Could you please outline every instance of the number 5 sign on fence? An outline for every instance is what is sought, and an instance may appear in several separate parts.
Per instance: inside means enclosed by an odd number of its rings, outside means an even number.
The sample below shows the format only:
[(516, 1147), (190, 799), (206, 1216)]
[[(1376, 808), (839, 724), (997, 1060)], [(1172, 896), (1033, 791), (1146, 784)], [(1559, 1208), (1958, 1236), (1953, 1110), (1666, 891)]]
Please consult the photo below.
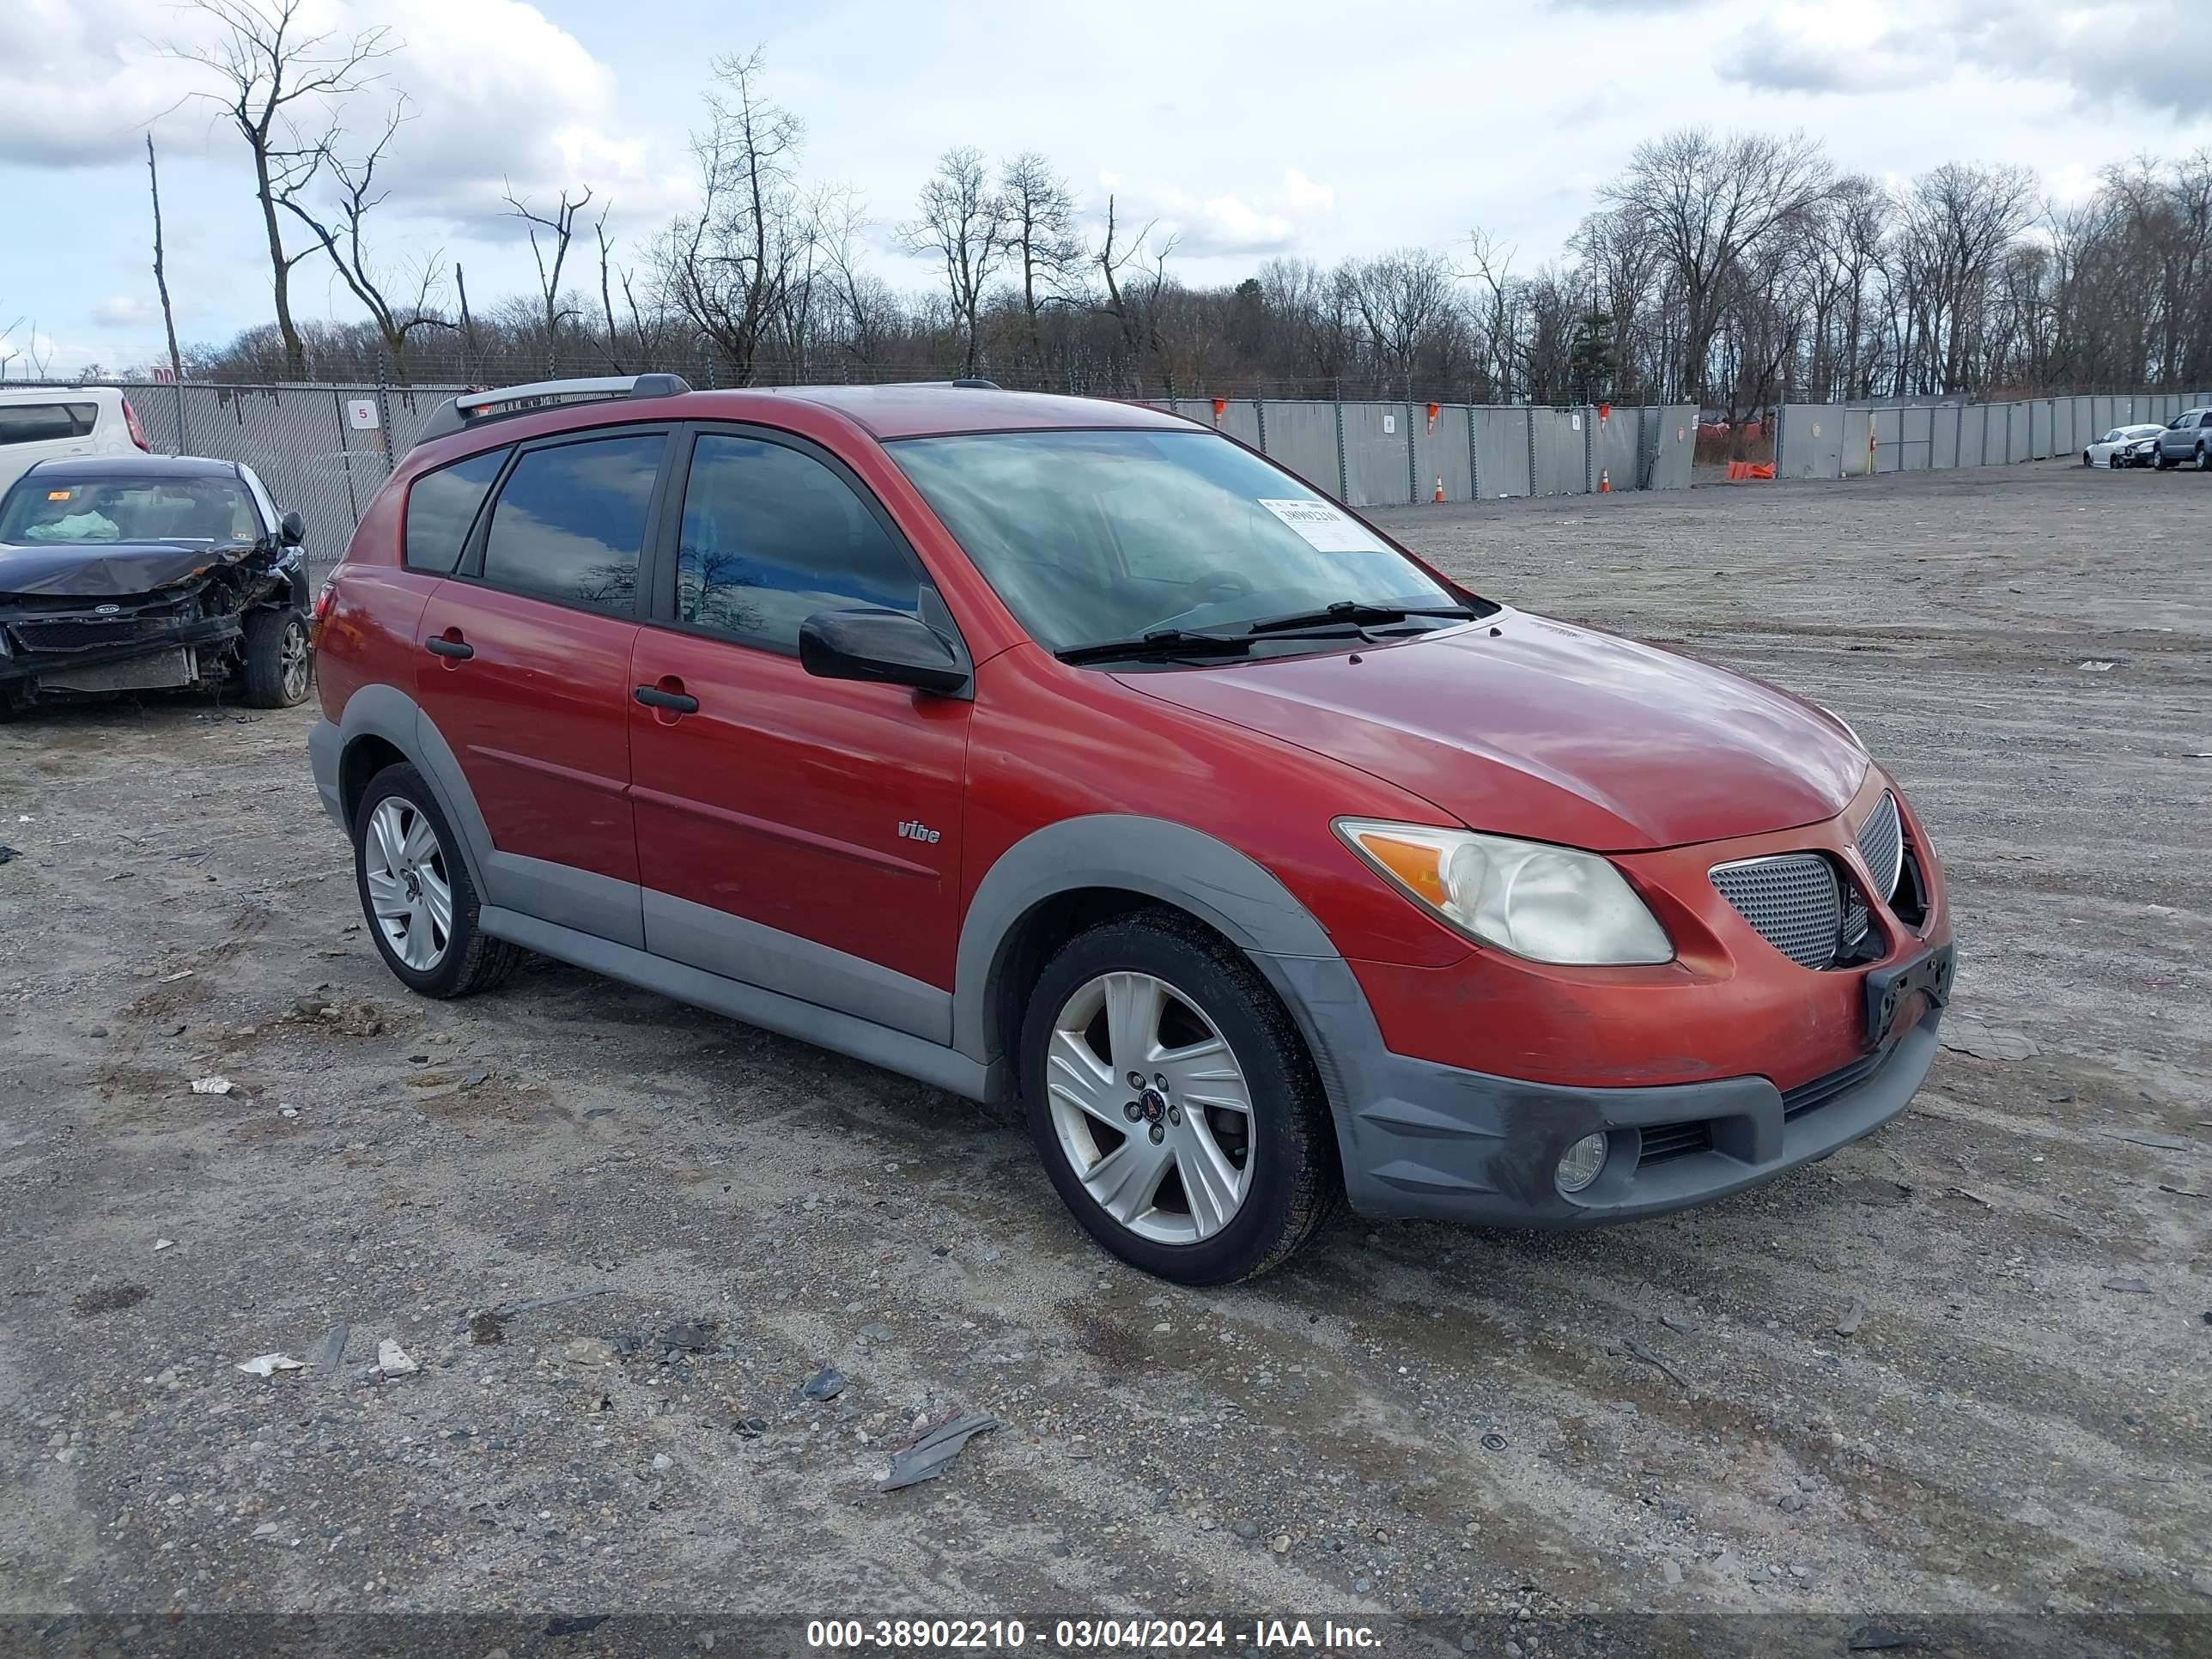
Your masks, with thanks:
[(374, 398), (356, 398), (348, 401), (346, 407), (348, 422), (350, 428), (356, 430), (374, 430), (380, 428), (380, 421), (377, 403)]

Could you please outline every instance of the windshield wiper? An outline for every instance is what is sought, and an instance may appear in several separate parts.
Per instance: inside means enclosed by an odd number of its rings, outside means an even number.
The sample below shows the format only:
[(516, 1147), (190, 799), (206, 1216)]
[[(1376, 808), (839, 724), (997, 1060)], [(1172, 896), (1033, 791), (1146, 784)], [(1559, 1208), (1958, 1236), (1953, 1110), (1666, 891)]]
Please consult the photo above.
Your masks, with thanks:
[[(1173, 628), (1153, 630), (1139, 637), (1085, 644), (1058, 650), (1054, 654), (1061, 661), (1073, 665), (1113, 660), (1247, 655), (1255, 646), (1280, 640), (1364, 639), (1357, 625), (1323, 626), (1295, 629), (1285, 627), (1261, 636), (1194, 632)], [(1322, 624), (1337, 623), (1336, 617), (1322, 617)]]
[(1291, 613), (1252, 623), (1247, 631), (1251, 635), (1266, 635), (1336, 623), (1364, 625), (1385, 624), (1424, 617), (1470, 620), (1480, 614), (1469, 606), (1453, 605), (1433, 606), (1391, 606), (1340, 600), (1321, 609)]

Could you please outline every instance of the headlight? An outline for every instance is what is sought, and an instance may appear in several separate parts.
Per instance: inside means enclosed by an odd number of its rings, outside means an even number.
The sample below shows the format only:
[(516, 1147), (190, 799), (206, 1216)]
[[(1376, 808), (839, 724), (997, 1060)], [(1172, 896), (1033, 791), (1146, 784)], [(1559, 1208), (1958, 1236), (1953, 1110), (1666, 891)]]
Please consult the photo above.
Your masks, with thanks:
[(1383, 875), (1455, 927), (1483, 942), (1537, 961), (1576, 965), (1659, 963), (1673, 960), (1674, 949), (1662, 929), (1610, 860), (1571, 848), (1429, 826), (1342, 818), (1334, 826), (1342, 838)]

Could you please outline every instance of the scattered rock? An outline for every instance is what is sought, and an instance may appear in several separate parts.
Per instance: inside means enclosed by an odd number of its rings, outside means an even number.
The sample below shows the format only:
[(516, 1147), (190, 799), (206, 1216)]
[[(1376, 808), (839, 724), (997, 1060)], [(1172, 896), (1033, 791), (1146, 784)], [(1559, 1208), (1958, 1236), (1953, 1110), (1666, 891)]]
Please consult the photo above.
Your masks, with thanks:
[(669, 1327), (659, 1339), (661, 1346), (689, 1352), (704, 1352), (716, 1346), (717, 1321), (696, 1320), (678, 1322)]
[(1233, 1523), (1231, 1529), (1237, 1537), (1247, 1540), (1258, 1538), (1260, 1529), (1256, 1522), (1249, 1519), (1241, 1519)]
[(2103, 1288), (2115, 1292), (2136, 1294), (2153, 1294), (2153, 1287), (2142, 1278), (2112, 1276), (2103, 1280)]
[(280, 1371), (298, 1370), (307, 1369), (302, 1363), (280, 1352), (271, 1352), (259, 1355), (235, 1365), (238, 1370), (257, 1377), (268, 1378)]
[(1273, 1553), (1279, 1555), (1287, 1554), (1292, 1547), (1292, 1541), (1290, 1536), (1285, 1534), (1277, 1535), (1271, 1542), (1270, 1547)]
[(1803, 1498), (1795, 1492), (1783, 1496), (1778, 1502), (1778, 1508), (1787, 1513), (1796, 1513), (1803, 1509)]
[(825, 1365), (797, 1390), (799, 1395), (809, 1401), (823, 1401), (835, 1398), (848, 1386), (848, 1377), (834, 1366)]
[(2157, 1150), (2180, 1152), (2195, 1151), (2194, 1143), (2179, 1137), (2138, 1130), (2106, 1131), (2109, 1138)]
[(173, 1241), (164, 1237), (159, 1237), (155, 1242), (153, 1247), (154, 1253), (159, 1253), (174, 1248)]
[(612, 1365), (617, 1363), (618, 1356), (613, 1345), (597, 1338), (578, 1337), (567, 1341), (561, 1352), (561, 1357), (568, 1364), (587, 1368)]
[(752, 1417), (743, 1419), (732, 1426), (734, 1431), (740, 1437), (747, 1439), (759, 1439), (768, 1432), (769, 1425), (764, 1418)]
[(2019, 1031), (1990, 1027), (1972, 1017), (1954, 1013), (1942, 1024), (1939, 1039), (1942, 1048), (1987, 1060), (2018, 1060), (2040, 1054), (2039, 1046), (2031, 1038)]
[(656, 1454), (651, 1461), (651, 1467), (657, 1472), (665, 1472), (673, 1466), (673, 1459), (666, 1454)]
[(192, 1079), (190, 1084), (190, 1091), (196, 1094), (223, 1096), (231, 1093), (235, 1086), (230, 1079), (220, 1075), (210, 1076)]
[(1848, 1338), (1856, 1334), (1866, 1316), (1867, 1310), (1863, 1303), (1855, 1301), (1848, 1311), (1833, 1327), (1836, 1335)]
[(1663, 1582), (1669, 1586), (1679, 1585), (1682, 1583), (1683, 1576), (1680, 1565), (1672, 1559), (1662, 1560), (1660, 1569)]
[(380, 1341), (376, 1368), (386, 1376), (398, 1376), (415, 1374), (421, 1368), (394, 1340), (386, 1338)]

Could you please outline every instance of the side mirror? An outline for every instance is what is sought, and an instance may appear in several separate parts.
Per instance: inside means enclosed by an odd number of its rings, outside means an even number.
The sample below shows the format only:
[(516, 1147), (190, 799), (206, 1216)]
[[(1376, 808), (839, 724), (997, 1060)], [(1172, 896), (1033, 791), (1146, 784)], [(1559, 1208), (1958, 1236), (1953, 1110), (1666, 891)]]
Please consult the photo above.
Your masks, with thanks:
[(301, 514), (296, 509), (288, 511), (283, 514), (280, 525), (280, 541), (283, 545), (289, 547), (298, 546), (303, 544), (306, 526)]
[(858, 609), (818, 612), (802, 622), (799, 637), (800, 663), (806, 672), (820, 678), (896, 684), (942, 695), (957, 694), (969, 685), (971, 672), (964, 653), (945, 637), (911, 615), (883, 610)]

